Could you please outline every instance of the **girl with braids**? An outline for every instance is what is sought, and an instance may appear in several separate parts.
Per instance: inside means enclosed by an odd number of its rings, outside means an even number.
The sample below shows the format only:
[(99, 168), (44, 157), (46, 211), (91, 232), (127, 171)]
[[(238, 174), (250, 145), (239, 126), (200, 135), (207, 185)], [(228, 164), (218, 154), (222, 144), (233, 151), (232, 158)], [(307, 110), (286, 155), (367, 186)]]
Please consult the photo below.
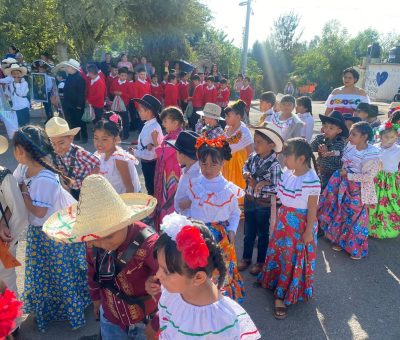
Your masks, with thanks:
[(343, 165), (342, 169), (334, 172), (322, 195), (319, 210), (319, 218), (320, 228), (324, 230), (326, 236), (332, 243), (332, 249), (336, 251), (344, 250), (350, 255), (351, 259), (358, 260), (368, 255), (368, 211), (369, 205), (378, 203), (374, 185), (374, 179), (378, 172), (380, 167), (379, 149), (368, 143), (373, 140), (373, 131), (368, 122), (358, 122), (353, 125), (350, 131), (349, 142), (344, 150), (342, 159)]
[(97, 150), (95, 154), (100, 160), (100, 168), (99, 173), (109, 181), (118, 194), (140, 192), (141, 190), (140, 182), (136, 168), (139, 162), (135, 157), (122, 149), (118, 145), (120, 141), (120, 133), (122, 130), (122, 118), (117, 114), (111, 111), (105, 113), (100, 121), (97, 122), (94, 128), (94, 145)]
[(242, 279), (238, 271), (236, 254), (234, 245), (236, 232), (239, 224), (241, 212), (239, 206), (238, 199), (244, 197), (244, 191), (236, 185), (226, 179), (222, 176), (221, 171), (225, 161), (229, 161), (232, 158), (230, 146), (222, 135), (216, 139), (209, 140), (204, 137), (198, 137), (196, 144), (201, 173), (199, 177), (189, 180), (189, 199), (180, 202), (184, 209), (188, 209), (188, 216), (205, 223), (212, 233), (222, 249), (227, 270), (227, 273), (224, 285), (224, 294), (241, 303), (245, 293)]
[(293, 138), (288, 140), (283, 152), (286, 167), (278, 184), (278, 197), (282, 204), (278, 211), (277, 224), (273, 231), (269, 241), (267, 256), (263, 270), (260, 276), (262, 286), (273, 290), (275, 298), (274, 307), (274, 316), (278, 319), (284, 319), (287, 315), (287, 307), (300, 301), (312, 299), (314, 291), (314, 275), (316, 255), (317, 233), (317, 220), (316, 215), (321, 187), (319, 178), (311, 166), (311, 160), (315, 169), (315, 158), (308, 142), (302, 138)]
[[(159, 266), (156, 276), (163, 288), (159, 304), (160, 334), (158, 339), (257, 339), (261, 337), (256, 327), (244, 309), (237, 303), (221, 294), (226, 270), (223, 251), (215, 240), (212, 233), (204, 224), (174, 213), (165, 217), (161, 226), (163, 232), (154, 247), (154, 255), (158, 262)], [(212, 276), (216, 270), (219, 274), (218, 281), (213, 281)]]
[(84, 310), (90, 303), (90, 298), (88, 293), (86, 273), (87, 269), (85, 244), (71, 244), (65, 245), (49, 239), (42, 230), (42, 226), (51, 214), (76, 202), (73, 198), (62, 186), (60, 182), (61, 176), (66, 182), (70, 181), (53, 164), (55, 153), (49, 138), (43, 129), (37, 126), (27, 125), (17, 130), (13, 138), (15, 159), (20, 163), (13, 174), (20, 186), (26, 208), (28, 212), (29, 225), (27, 235), (26, 255), (25, 284), (23, 297), (25, 313), (35, 313), (39, 331), (44, 331), (46, 327), (51, 321), (62, 320), (68, 320), (74, 329), (85, 325)]

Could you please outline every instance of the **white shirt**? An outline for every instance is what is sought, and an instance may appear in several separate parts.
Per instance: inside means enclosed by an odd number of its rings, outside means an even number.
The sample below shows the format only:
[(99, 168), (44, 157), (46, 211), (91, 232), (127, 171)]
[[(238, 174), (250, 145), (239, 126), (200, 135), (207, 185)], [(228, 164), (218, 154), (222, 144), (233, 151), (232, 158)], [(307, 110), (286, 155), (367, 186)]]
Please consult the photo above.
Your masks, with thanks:
[(398, 172), (398, 169), (400, 161), (400, 145), (394, 143), (391, 147), (387, 148), (382, 148), (379, 144), (375, 146), (377, 146), (380, 152), (380, 158), (382, 162), (383, 166), (383, 171), (387, 172), (388, 173), (393, 173)]
[[(26, 229), (29, 224), (28, 219), (28, 213), (20, 190), (18, 184), (16, 180), (12, 174), (7, 174), (4, 178), (0, 186), (0, 201), (4, 211), (8, 208), (11, 212), (11, 216), (8, 221), (8, 225), (10, 226), (10, 231), (12, 239), (11, 246), (13, 246), (20, 238)], [(5, 168), (0, 167), (1, 171)], [(1, 262), (0, 267), (1, 269)]]
[(308, 197), (313, 195), (319, 196), (321, 189), (320, 179), (314, 170), (310, 169), (308, 172), (301, 176), (295, 176), (292, 170), (285, 168), (282, 174), (281, 179), (278, 183), (278, 197), (283, 205), (287, 207), (299, 209), (308, 209)]
[(181, 294), (177, 293), (170, 293), (164, 288), (159, 303), (160, 327), (161, 331), (159, 339), (164, 340), (170, 339), (183, 340), (188, 340), (192, 339), (201, 340), (253, 340), (261, 338), (256, 326), (247, 313), (238, 303), (226, 296), (221, 296), (218, 301), (208, 305), (202, 306), (198, 306), (192, 305), (183, 300)]
[(189, 212), (189, 209), (184, 210), (180, 209), (179, 204), (182, 200), (189, 199), (190, 192), (189, 187), (189, 180), (195, 181), (201, 174), (200, 169), (199, 162), (195, 162), (189, 169), (184, 168), (181, 175), (174, 198), (174, 205), (175, 211), (183, 215), (187, 216)]
[(253, 139), (250, 131), (245, 124), (242, 121), (240, 126), (233, 134), (229, 136), (227, 130), (228, 132), (228, 125), (225, 129), (225, 135), (230, 146), (232, 153), (234, 153), (243, 149), (247, 147), (248, 146), (253, 144)]
[(363, 165), (366, 161), (379, 158), (380, 152), (378, 148), (370, 144), (369, 143), (366, 149), (360, 151), (356, 149), (356, 147), (349, 142), (346, 146), (343, 152), (342, 162), (344, 168), (347, 172), (357, 174), (361, 174)]
[(314, 124), (314, 120), (312, 115), (308, 112), (302, 114), (300, 113), (299, 112), (298, 116), (304, 123), (304, 125), (301, 131), (301, 137), (305, 138), (309, 143), (310, 143), (313, 136)]
[(42, 226), (49, 217), (54, 213), (77, 202), (62, 186), (57, 175), (48, 170), (43, 170), (33, 177), (27, 178), (26, 176), (27, 166), (25, 165), (19, 164), (13, 174), (19, 184), (25, 183), (27, 187), (33, 206), (48, 208), (46, 214), (42, 219), (36, 216), (30, 212), (28, 212), (28, 216), (29, 224), (35, 226)]
[(123, 181), (119, 171), (116, 165), (116, 161), (120, 160), (128, 163), (129, 172), (134, 189), (134, 192), (141, 192), (141, 187), (139, 177), (136, 168), (139, 162), (134, 156), (125, 151), (121, 148), (117, 146), (117, 150), (112, 154), (108, 160), (105, 160), (105, 154), (96, 152), (95, 154), (100, 160), (100, 169), (99, 174), (105, 177), (110, 183), (114, 188), (118, 194), (122, 194), (127, 192)]
[(29, 92), (29, 87), (27, 82), (22, 78), (20, 83), (14, 82), (14, 78), (9, 76), (3, 79), (0, 79), (0, 83), (7, 84), (7, 89), (11, 99), (12, 103), (12, 108), (14, 111), (19, 110), (31, 107), (27, 96)]
[(45, 74), (46, 89), (47, 93), (51, 92), (53, 88), (53, 83), (54, 85), (53, 80), (56, 78), (49, 76), (51, 75)]
[(163, 139), (163, 135), (162, 130), (155, 117), (152, 120), (146, 121), (140, 134), (138, 138), (138, 144), (137, 149), (134, 150), (134, 155), (138, 158), (149, 161), (157, 158), (154, 146), (151, 150), (147, 150), (147, 145), (151, 144), (153, 143), (153, 139), (151, 135), (153, 131), (158, 131), (158, 144), (161, 145)]
[(223, 222), (228, 221), (229, 224), (226, 230), (236, 232), (240, 219), (241, 213), (238, 202), (238, 198), (244, 197), (244, 191), (233, 183), (228, 181), (220, 174), (220, 175), (212, 179), (206, 179), (202, 174), (195, 180), (189, 180), (189, 187), (191, 204), (189, 217), (202, 221), (205, 223), (218, 222)]
[(98, 81), (99, 79), (100, 81), (100, 76), (99, 75), (97, 76), (95, 77), (97, 78), (91, 79), (90, 84), (91, 82), (91, 86), (92, 85)]

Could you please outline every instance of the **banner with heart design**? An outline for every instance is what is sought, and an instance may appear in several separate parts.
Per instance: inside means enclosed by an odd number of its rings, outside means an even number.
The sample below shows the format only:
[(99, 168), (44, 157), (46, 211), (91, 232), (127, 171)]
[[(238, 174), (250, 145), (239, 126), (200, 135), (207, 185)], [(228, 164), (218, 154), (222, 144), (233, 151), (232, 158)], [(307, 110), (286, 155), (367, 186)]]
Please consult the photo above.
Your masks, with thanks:
[(376, 77), (376, 81), (378, 86), (381, 86), (388, 78), (388, 72), (384, 71), (382, 72), (377, 72)]

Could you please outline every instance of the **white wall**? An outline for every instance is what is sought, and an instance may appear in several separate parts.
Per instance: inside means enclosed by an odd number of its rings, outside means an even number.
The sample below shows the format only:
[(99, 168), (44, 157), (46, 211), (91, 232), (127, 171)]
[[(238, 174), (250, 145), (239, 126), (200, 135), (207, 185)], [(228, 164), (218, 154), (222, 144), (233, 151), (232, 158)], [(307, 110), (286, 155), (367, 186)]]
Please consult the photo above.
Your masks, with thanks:
[(397, 92), (400, 86), (400, 64), (395, 64), (386, 63), (382, 64), (368, 64), (365, 74), (365, 79), (364, 88), (368, 94), (371, 100), (381, 100), (391, 102), (394, 96)]

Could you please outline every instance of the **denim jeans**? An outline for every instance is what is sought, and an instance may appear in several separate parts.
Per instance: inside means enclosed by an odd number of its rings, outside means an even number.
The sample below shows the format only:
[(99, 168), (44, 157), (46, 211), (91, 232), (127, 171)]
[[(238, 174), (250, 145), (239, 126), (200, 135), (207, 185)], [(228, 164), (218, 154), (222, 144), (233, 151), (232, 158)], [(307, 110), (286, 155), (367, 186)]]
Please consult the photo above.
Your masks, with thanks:
[(103, 309), (104, 308), (100, 307), (100, 317), (101, 339), (104, 340), (128, 340), (132, 339), (141, 340), (147, 340), (144, 332), (145, 326), (142, 322), (134, 325), (129, 326), (129, 328), (127, 332), (123, 330), (117, 325), (112, 323), (105, 318)]
[(246, 198), (245, 197), (244, 208), (244, 214), (245, 218), (244, 227), (245, 234), (244, 241), (243, 260), (252, 260), (253, 249), (256, 236), (258, 236), (258, 247), (257, 263), (264, 263), (265, 261), (269, 238), (269, 222), (271, 211), (270, 207), (261, 206), (256, 201), (252, 201)]
[(30, 112), (28, 107), (20, 110), (17, 110), (15, 111), (17, 116), (18, 124), (19, 127), (29, 124), (30, 120)]

